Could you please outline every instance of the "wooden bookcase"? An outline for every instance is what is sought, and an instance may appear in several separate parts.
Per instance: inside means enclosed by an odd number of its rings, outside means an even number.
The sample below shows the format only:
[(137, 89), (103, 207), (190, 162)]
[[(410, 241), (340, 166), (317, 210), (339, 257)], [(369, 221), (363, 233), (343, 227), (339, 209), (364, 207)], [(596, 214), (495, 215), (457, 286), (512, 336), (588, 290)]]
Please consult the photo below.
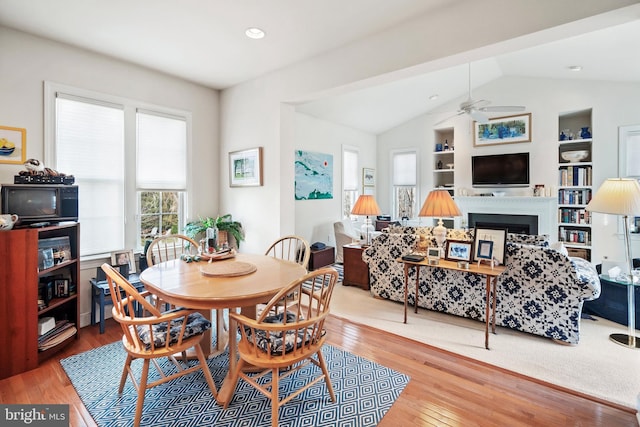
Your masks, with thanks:
[[(39, 363), (48, 358), (78, 338), (79, 322), (79, 224), (74, 222), (40, 228), (22, 228), (0, 232), (0, 324), (4, 326), (0, 330), (0, 379), (8, 377), (37, 367)], [(39, 320), (51, 316), (57, 321), (66, 321), (74, 326), (57, 335), (55, 344), (43, 351), (39, 350)], [(46, 306), (40, 305), (39, 301), (47, 290), (47, 286), (54, 288), (52, 298), (46, 302)], [(65, 247), (55, 248), (50, 251), (40, 251), (39, 248), (61, 242)], [(43, 257), (41, 252), (47, 252), (48, 256), (55, 250), (55, 256), (52, 261), (49, 256)], [(67, 290), (68, 296), (55, 296), (56, 290), (63, 294)]]

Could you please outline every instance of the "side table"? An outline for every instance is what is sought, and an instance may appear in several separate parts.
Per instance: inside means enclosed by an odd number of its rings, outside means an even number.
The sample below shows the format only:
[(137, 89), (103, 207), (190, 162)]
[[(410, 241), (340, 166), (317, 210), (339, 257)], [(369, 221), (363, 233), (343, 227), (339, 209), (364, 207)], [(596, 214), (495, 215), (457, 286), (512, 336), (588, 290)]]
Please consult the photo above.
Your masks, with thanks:
[(343, 285), (350, 286), (350, 285), (360, 287), (365, 290), (369, 290), (369, 271), (368, 266), (362, 259), (362, 254), (365, 248), (364, 248), (359, 244), (349, 244), (343, 246), (343, 260), (344, 272)]
[[(114, 304), (111, 298), (109, 285), (106, 280), (97, 281), (94, 277), (90, 281), (92, 287), (91, 296), (91, 326), (96, 323), (95, 317), (96, 305), (98, 303), (99, 309), (100, 334), (104, 334), (105, 310), (105, 306)], [(128, 278), (129, 282), (141, 293), (144, 289), (144, 285), (141, 283), (137, 274), (130, 274)]]
[(335, 252), (334, 247), (330, 246), (325, 246), (325, 248), (317, 250), (311, 249), (310, 254), (308, 269), (310, 271), (334, 264), (335, 260)]

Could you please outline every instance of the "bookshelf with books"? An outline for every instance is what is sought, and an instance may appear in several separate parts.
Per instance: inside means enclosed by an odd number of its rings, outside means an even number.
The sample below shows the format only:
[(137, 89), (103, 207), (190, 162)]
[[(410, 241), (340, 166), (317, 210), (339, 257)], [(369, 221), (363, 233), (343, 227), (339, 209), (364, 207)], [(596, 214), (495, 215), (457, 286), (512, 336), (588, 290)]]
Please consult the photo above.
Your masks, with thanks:
[(593, 194), (593, 173), (592, 152), (593, 137), (591, 108), (559, 114), (558, 131), (559, 138), (558, 161), (558, 240), (564, 243), (571, 256), (579, 256), (591, 261), (591, 247), (592, 243), (591, 216), (585, 209)]
[(0, 281), (5, 285), (0, 288), (0, 321), (4, 326), (0, 331), (0, 359), (4, 360), (0, 368), (0, 379), (32, 369), (77, 339), (79, 326), (79, 224), (73, 222), (39, 228), (25, 227), (3, 232), (0, 242)]

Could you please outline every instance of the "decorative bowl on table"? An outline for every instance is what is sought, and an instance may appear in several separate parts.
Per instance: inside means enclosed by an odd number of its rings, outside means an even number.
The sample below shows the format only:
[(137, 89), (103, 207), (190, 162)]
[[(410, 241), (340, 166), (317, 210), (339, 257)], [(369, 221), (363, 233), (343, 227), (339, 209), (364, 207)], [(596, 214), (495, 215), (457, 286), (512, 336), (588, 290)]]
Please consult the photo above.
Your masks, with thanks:
[(568, 151), (561, 153), (561, 157), (566, 161), (571, 162), (579, 162), (587, 158), (589, 154), (590, 153), (586, 150), (578, 150), (574, 151)]
[(445, 165), (450, 169), (453, 169), (454, 165), (454, 163), (449, 163)]
[(6, 156), (10, 155), (15, 151), (15, 147), (8, 148), (6, 147), (0, 147), (0, 155), (2, 155)]

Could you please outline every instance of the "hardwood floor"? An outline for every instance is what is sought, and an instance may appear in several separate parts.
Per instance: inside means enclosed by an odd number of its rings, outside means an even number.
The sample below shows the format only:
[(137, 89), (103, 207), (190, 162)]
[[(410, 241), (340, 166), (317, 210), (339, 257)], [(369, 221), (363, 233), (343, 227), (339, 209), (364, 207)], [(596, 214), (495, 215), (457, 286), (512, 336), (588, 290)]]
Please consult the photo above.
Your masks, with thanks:
[[(635, 412), (630, 409), (613, 405), (552, 386), (410, 340), (375, 329), (355, 324), (332, 316), (326, 324), (329, 343), (409, 375), (411, 379), (408, 385), (378, 426), (384, 427), (411, 426), (601, 426), (637, 426)], [(70, 425), (74, 427), (92, 426), (96, 425), (74, 390), (58, 360), (120, 339), (120, 328), (112, 319), (108, 319), (105, 334), (99, 335), (98, 325), (82, 328), (79, 340), (55, 357), (34, 370), (0, 381), (0, 403), (70, 403)], [(114, 378), (115, 388), (120, 378)]]

